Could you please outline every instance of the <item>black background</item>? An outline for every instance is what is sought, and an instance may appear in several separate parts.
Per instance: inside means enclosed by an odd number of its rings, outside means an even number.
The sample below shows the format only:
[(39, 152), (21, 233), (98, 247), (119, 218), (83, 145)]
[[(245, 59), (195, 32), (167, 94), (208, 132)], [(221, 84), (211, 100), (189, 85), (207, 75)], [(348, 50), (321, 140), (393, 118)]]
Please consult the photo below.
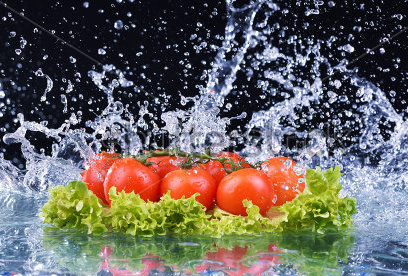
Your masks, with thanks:
[[(189, 107), (180, 104), (180, 97), (198, 95), (198, 87), (206, 85), (206, 78), (201, 78), (204, 70), (208, 70), (217, 52), (215, 48), (221, 46), (227, 20), (226, 5), (224, 1), (97, 1), (90, 0), (88, 9), (84, 5), (84, 1), (13, 0), (5, 2), (18, 11), (24, 11), (25, 15), (104, 64), (112, 64), (129, 74), (126, 76), (146, 92), (133, 93), (133, 88), (115, 90), (115, 97), (125, 103), (129, 103), (131, 112), (138, 112), (138, 101), (153, 101), (145, 93), (157, 96), (167, 104), (152, 105), (150, 111), (158, 116), (152, 119), (162, 126), (162, 122), (158, 119), (162, 111)], [(89, 70), (101, 71), (100, 66), (75, 51), (55, 38), (41, 31), (35, 32), (33, 25), (0, 6), (0, 77), (5, 95), (1, 109), (4, 115), (0, 119), (1, 135), (14, 130), (18, 125), (15, 120), (17, 113), (23, 113), (26, 120), (39, 121), (48, 121), (48, 126), (55, 128), (70, 117), (71, 112), (82, 111), (83, 122), (93, 119), (106, 105), (106, 95), (95, 86), (87, 75)], [(305, 11), (316, 8), (315, 1), (276, 1), (282, 10), (287, 9), (288, 13), (279, 13), (267, 22), (272, 25), (278, 21), (282, 28), (286, 27), (286, 35), (295, 34), (303, 41), (329, 40), (331, 36), (339, 37), (331, 46), (324, 47), (319, 51), (333, 66), (343, 59), (352, 60), (380, 42), (383, 37), (394, 34), (407, 25), (407, 1), (358, 1), (335, 1), (335, 6), (326, 1), (318, 7), (319, 14), (306, 16)], [(408, 31), (382, 46), (386, 52), (382, 54), (377, 49), (349, 67), (357, 69), (359, 75), (370, 81), (387, 93), (398, 111), (404, 114), (407, 89), (407, 62), (406, 53)], [(231, 125), (230, 130), (237, 129), (243, 132), (252, 112), (268, 108), (274, 103), (273, 99), (260, 97), (263, 93), (256, 85), (256, 79), (248, 81), (243, 73), (239, 74), (233, 90), (225, 102), (234, 104), (232, 110), (222, 109), (221, 116), (236, 116), (245, 111), (250, 115)], [(48, 93), (47, 102), (39, 102), (46, 86), (45, 78), (36, 77), (34, 73), (39, 67), (54, 81), (54, 88)], [(6, 158), (21, 165), (21, 157), (16, 145), (6, 145), (2, 143), (1, 148)], [(320, 72), (311, 72), (307, 64), (298, 75), (311, 81), (319, 75), (324, 78), (327, 74), (327, 68), (322, 67)], [(68, 94), (68, 113), (62, 113), (61, 95), (67, 87), (67, 79), (74, 83), (74, 91)], [(49, 151), (49, 141), (39, 134), (31, 137), (37, 147)], [(281, 51), (291, 54), (289, 47), (285, 48), (285, 41), (276, 36), (276, 44)], [(313, 128), (321, 121), (331, 121), (326, 118), (313, 118), (304, 128)], [(121, 19), (128, 30), (117, 31), (114, 27), (114, 21)], [(15, 49), (19, 48), (21, 36), (28, 42), (20, 55), (15, 54)], [(349, 43), (356, 49), (351, 54), (338, 47)], [(342, 86), (337, 93), (354, 94), (355, 90)], [(239, 8), (245, 5), (245, 1), (236, 1), (234, 5)], [(197, 53), (195, 48), (203, 42), (208, 43)], [(106, 55), (98, 55), (99, 48), (104, 48)], [(74, 64), (69, 61), (71, 56), (77, 60)], [(324, 86), (329, 85), (330, 79), (325, 80)], [(401, 60), (395, 68), (396, 58)], [(11, 36), (10, 32), (16, 32), (15, 38)], [(75, 96), (78, 100), (73, 102), (71, 96)], [(335, 106), (341, 112), (342, 106)], [(198, 38), (191, 38), (194, 33)], [(170, 100), (164, 95), (171, 95)]]

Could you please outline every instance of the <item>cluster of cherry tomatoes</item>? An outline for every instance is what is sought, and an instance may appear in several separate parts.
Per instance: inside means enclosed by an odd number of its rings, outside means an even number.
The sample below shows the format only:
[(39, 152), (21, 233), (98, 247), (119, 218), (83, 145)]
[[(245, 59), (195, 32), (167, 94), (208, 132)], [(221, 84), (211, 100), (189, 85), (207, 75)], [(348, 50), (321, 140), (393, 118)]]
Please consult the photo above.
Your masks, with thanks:
[[(246, 216), (246, 209), (241, 202), (245, 199), (250, 200), (253, 204), (259, 206), (261, 215), (265, 215), (272, 206), (279, 206), (294, 199), (305, 187), (304, 175), (295, 169), (296, 163), (291, 159), (284, 157), (277, 157), (271, 158), (262, 163), (256, 168), (252, 166), (236, 153), (224, 152), (218, 155), (219, 160), (231, 160), (225, 164), (215, 160), (209, 160), (203, 163), (195, 163), (189, 168), (185, 168), (186, 157), (174, 156), (159, 156), (147, 158), (145, 164), (132, 157), (124, 158), (113, 152), (101, 152), (95, 156), (87, 166), (86, 170), (82, 173), (83, 181), (88, 183), (88, 188), (92, 191), (106, 204), (110, 204), (109, 191), (111, 187), (116, 187), (117, 191), (133, 192), (140, 195), (143, 200), (158, 201), (160, 197), (169, 191), (172, 198), (177, 199), (190, 197), (195, 194), (200, 193), (195, 199), (209, 210), (213, 208), (215, 204), (222, 209), (232, 214)], [(239, 169), (231, 172), (231, 166), (235, 163), (240, 164)]]

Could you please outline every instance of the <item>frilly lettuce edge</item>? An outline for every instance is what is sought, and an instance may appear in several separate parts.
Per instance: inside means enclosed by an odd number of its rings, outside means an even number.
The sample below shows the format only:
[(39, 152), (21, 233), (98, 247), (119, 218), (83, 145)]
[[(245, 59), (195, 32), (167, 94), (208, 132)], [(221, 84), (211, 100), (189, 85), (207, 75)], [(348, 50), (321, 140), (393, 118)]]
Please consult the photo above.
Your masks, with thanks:
[(247, 200), (243, 201), (248, 217), (236, 216), (216, 208), (206, 213), (204, 206), (195, 200), (197, 194), (189, 198), (172, 199), (169, 193), (165, 194), (159, 202), (146, 202), (138, 195), (133, 193), (117, 192), (114, 186), (110, 191), (111, 207), (105, 206), (98, 197), (87, 188), (87, 183), (80, 181), (72, 181), (66, 186), (57, 186), (50, 189), (49, 201), (44, 205), (40, 214), (44, 219), (44, 223), (50, 223), (62, 228), (73, 228), (91, 233), (98, 234), (108, 231), (120, 231), (135, 236), (148, 236), (172, 234), (191, 235), (205, 235), (215, 237), (227, 235), (256, 235), (267, 233), (289, 231), (293, 232), (310, 231), (322, 234), (329, 232), (346, 230), (352, 226), (352, 215), (357, 212), (355, 198), (338, 196), (342, 187), (339, 183), (340, 174), (340, 167), (336, 167), (322, 172), (320, 168), (308, 169), (305, 176), (307, 185), (306, 190), (292, 201), (278, 207), (273, 207), (268, 213), (268, 217), (263, 217), (259, 212), (259, 207)]

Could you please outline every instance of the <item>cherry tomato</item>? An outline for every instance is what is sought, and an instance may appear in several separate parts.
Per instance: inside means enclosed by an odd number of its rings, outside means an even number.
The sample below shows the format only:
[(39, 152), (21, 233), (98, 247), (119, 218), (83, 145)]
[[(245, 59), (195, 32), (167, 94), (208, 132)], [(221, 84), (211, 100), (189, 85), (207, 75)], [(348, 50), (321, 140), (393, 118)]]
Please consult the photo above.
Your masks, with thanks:
[(284, 204), (285, 202), (293, 200), (299, 193), (303, 192), (305, 188), (305, 184), (304, 175), (295, 172), (294, 167), (296, 166), (296, 162), (288, 158), (284, 157), (277, 157), (266, 160), (261, 166), (262, 170), (267, 176), (275, 191), (276, 196), (276, 200), (274, 203), (275, 206), (279, 206)]
[(86, 170), (82, 174), (82, 181), (86, 182), (89, 190), (90, 190), (106, 204), (107, 204), (105, 197), (103, 184), (107, 173), (109, 169), (116, 160), (119, 154), (112, 152), (101, 152), (94, 157), (90, 162)]
[(133, 192), (140, 195), (143, 200), (158, 201), (160, 196), (160, 184), (161, 178), (149, 168), (136, 160), (132, 158), (124, 158), (118, 160), (112, 165), (107, 174), (105, 179), (104, 186), (105, 197), (110, 205), (109, 192), (110, 188), (114, 186), (117, 188), (117, 192), (124, 191), (127, 193)]
[(159, 157), (151, 157), (146, 160), (148, 162), (156, 163), (148, 166), (150, 168), (154, 171), (162, 178), (164, 178), (166, 174), (172, 171), (181, 169), (180, 168), (180, 163), (186, 159), (186, 158), (171, 156), (163, 156)]
[(218, 186), (216, 198), (219, 207), (224, 210), (235, 215), (247, 216), (246, 209), (243, 205), (242, 201), (245, 199), (252, 201), (252, 203), (260, 208), (260, 214), (265, 215), (272, 205), (272, 201), (274, 197), (274, 192), (273, 188), (265, 174), (261, 171), (250, 168), (246, 168), (233, 172), (222, 179)]
[(208, 172), (203, 169), (199, 168), (192, 168), (194, 169), (182, 170), (176, 170), (171, 172), (166, 175), (162, 181), (161, 188), (161, 195), (163, 195), (170, 191), (170, 194), (173, 199), (180, 199), (184, 195), (186, 199), (197, 193), (201, 194), (195, 198), (196, 200), (206, 207), (206, 210), (209, 210), (214, 204), (217, 185), (214, 179)]
[[(223, 166), (220, 162), (212, 160), (200, 166), (203, 168), (213, 176), (217, 183), (219, 183), (227, 174)], [(226, 157), (231, 158), (236, 164), (240, 161), (242, 162), (240, 163), (248, 162), (236, 153), (228, 152), (223, 152), (216, 157)], [(225, 168), (230, 169), (232, 168), (229, 164), (225, 164)], [(242, 166), (246, 168), (250, 168), (249, 164), (243, 164)]]

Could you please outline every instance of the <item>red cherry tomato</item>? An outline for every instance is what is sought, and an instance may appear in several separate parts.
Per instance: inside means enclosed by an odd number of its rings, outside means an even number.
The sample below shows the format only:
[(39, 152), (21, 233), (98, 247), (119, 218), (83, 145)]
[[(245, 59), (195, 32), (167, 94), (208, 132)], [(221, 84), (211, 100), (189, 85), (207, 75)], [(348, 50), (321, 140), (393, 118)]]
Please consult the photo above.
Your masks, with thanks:
[(216, 198), (219, 207), (224, 210), (235, 215), (247, 216), (246, 209), (243, 205), (242, 201), (245, 199), (252, 201), (253, 204), (259, 206), (261, 215), (265, 215), (272, 205), (272, 201), (274, 197), (274, 190), (265, 174), (261, 171), (250, 168), (246, 168), (233, 172), (222, 179), (218, 186)]
[(151, 157), (146, 160), (148, 162), (156, 163), (147, 166), (152, 169), (154, 171), (162, 178), (164, 178), (166, 174), (172, 171), (181, 169), (180, 168), (180, 163), (185, 160), (186, 160), (186, 158), (171, 156), (163, 156), (159, 157)]
[[(212, 160), (200, 166), (203, 168), (213, 176), (217, 183), (219, 183), (227, 174), (223, 166), (220, 162)], [(231, 158), (237, 164), (240, 160), (242, 164), (243, 163), (248, 162), (236, 153), (228, 152), (223, 152), (216, 157), (226, 157)], [(230, 169), (232, 168), (229, 164), (225, 164), (225, 168)], [(242, 166), (246, 168), (250, 168), (249, 164), (243, 164)]]
[(119, 154), (112, 152), (101, 152), (94, 157), (90, 162), (86, 170), (82, 174), (82, 180), (88, 184), (88, 189), (90, 190), (106, 204), (107, 204), (105, 197), (103, 184), (107, 173), (109, 169), (116, 160)]
[(214, 179), (208, 172), (203, 169), (199, 168), (192, 168), (194, 169), (182, 170), (176, 170), (171, 172), (166, 175), (162, 181), (161, 188), (161, 195), (163, 195), (170, 191), (170, 194), (173, 199), (180, 199), (184, 195), (186, 199), (197, 193), (201, 194), (195, 198), (196, 200), (206, 207), (206, 210), (209, 210), (214, 204), (217, 185)]
[(274, 203), (275, 206), (279, 206), (284, 204), (285, 202), (293, 200), (299, 193), (303, 192), (305, 188), (305, 184), (304, 175), (295, 172), (294, 167), (296, 166), (296, 162), (288, 158), (284, 157), (277, 157), (266, 160), (261, 166), (262, 170), (267, 176), (275, 191), (276, 196), (276, 200)]
[(158, 201), (160, 196), (160, 176), (154, 172), (149, 168), (136, 160), (132, 158), (124, 158), (118, 160), (112, 165), (107, 174), (105, 179), (104, 186), (105, 197), (110, 205), (109, 192), (110, 188), (114, 186), (117, 188), (117, 192), (124, 191), (127, 193), (133, 192), (140, 195), (143, 200)]

